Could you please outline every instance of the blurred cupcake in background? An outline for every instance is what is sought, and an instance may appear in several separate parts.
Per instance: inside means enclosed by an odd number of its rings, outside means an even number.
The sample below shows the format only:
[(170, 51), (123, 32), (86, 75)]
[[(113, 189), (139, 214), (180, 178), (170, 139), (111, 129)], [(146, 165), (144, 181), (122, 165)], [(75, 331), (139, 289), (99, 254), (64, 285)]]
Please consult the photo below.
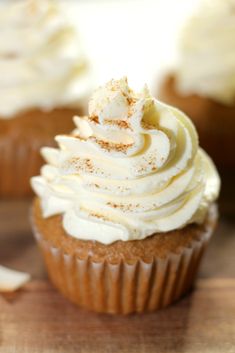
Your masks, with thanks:
[(196, 13), (188, 22), (183, 30), (180, 42), (179, 59), (177, 68), (168, 75), (161, 84), (158, 94), (159, 98), (168, 103), (174, 105), (182, 110), (192, 118), (198, 130), (201, 144), (214, 159), (220, 170), (235, 169), (235, 154), (231, 152), (235, 137), (235, 0), (214, 0), (212, 1), (203, 1)]
[(42, 145), (54, 145), (54, 134), (67, 133), (73, 128), (72, 117), (76, 114), (83, 114), (91, 85), (91, 77), (88, 63), (83, 53), (76, 29), (72, 26), (58, 2), (51, 0), (24, 0), (3, 3), (0, 8), (0, 94), (0, 197), (29, 195), (30, 190), (29, 181), (30, 177), (38, 172), (42, 162), (38, 152)]

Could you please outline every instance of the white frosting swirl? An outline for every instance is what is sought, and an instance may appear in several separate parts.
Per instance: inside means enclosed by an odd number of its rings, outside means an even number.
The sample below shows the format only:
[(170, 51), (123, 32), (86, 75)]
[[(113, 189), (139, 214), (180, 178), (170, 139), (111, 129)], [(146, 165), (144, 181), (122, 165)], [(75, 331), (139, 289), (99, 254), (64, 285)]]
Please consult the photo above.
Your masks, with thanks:
[(70, 135), (56, 136), (60, 148), (42, 148), (42, 154), (47, 162), (41, 171), (41, 176), (32, 178), (32, 186), (40, 198), (44, 218), (59, 214), (63, 214), (63, 227), (67, 233), (80, 239), (89, 239), (108, 244), (118, 240), (129, 240), (142, 239), (157, 232), (165, 232), (183, 227), (191, 222), (202, 222), (207, 212), (209, 204), (215, 200), (218, 195), (220, 182), (215, 167), (210, 159), (198, 146), (197, 134), (190, 120), (181, 112), (154, 99), (146, 88), (139, 95), (129, 89), (126, 78), (119, 81), (112, 80), (105, 86), (98, 89), (92, 97), (89, 106), (89, 117), (81, 118), (75, 117), (76, 130)]
[(227, 105), (231, 105), (235, 103), (235, 43), (234, 39), (235, 33), (235, 0), (204, 0), (198, 11), (189, 21), (183, 30), (180, 45), (180, 54), (178, 70), (176, 74), (177, 82), (177, 88), (181, 93), (186, 95), (193, 94), (209, 97), (217, 101)]
[(82, 52), (77, 33), (66, 18), (66, 16), (55, 0), (20, 0), (0, 5), (0, 74), (1, 78), (0, 85), (0, 119), (8, 119), (14, 117), (18, 112), (34, 108), (51, 109), (57, 106), (74, 105), (77, 100), (86, 97), (90, 88), (90, 76), (87, 62)]

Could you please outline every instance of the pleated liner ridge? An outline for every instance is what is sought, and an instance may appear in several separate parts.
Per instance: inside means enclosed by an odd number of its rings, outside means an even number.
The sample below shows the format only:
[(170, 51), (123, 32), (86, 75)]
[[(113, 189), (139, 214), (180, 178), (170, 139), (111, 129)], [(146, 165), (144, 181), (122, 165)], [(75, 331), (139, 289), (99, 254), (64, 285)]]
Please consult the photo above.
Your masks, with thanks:
[(137, 313), (152, 311), (166, 307), (177, 300), (191, 288), (196, 275), (201, 258), (211, 235), (209, 229), (199, 241), (193, 241), (190, 247), (184, 248), (177, 253), (171, 253), (165, 258), (155, 258), (149, 263), (139, 260), (132, 264), (125, 263), (124, 261), (114, 264), (110, 263), (106, 260), (102, 262), (94, 262), (91, 257), (81, 259), (73, 255), (68, 255), (58, 248), (51, 246), (49, 242), (43, 239), (34, 226), (35, 235), (42, 252), (49, 275), (52, 282), (64, 295), (74, 303), (84, 308), (98, 312), (117, 314), (127, 314), (137, 312)]

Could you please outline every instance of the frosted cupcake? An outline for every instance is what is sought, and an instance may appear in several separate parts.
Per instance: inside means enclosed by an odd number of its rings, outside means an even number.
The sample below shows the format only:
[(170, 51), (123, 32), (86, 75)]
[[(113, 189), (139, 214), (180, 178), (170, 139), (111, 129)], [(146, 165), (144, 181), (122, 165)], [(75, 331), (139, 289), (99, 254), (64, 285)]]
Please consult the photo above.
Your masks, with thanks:
[(30, 193), (29, 178), (39, 171), (42, 161), (38, 151), (41, 146), (53, 144), (53, 138), (56, 134), (70, 132), (73, 126), (72, 116), (83, 113), (84, 101), (89, 93), (90, 77), (87, 62), (81, 50), (81, 46), (75, 29), (71, 25), (56, 1), (44, 1), (29, 0), (27, 1), (13, 1), (0, 6), (0, 72), (1, 76), (0, 89), (0, 175), (0, 196), (21, 196)]
[(146, 88), (138, 94), (129, 89), (126, 78), (119, 81), (113, 80), (97, 90), (92, 97), (89, 104), (89, 116), (84, 118), (74, 117), (76, 128), (70, 135), (61, 135), (56, 137), (59, 148), (42, 148), (42, 154), (47, 164), (42, 167), (40, 176), (32, 178), (32, 185), (37, 195), (33, 206), (32, 221), (35, 235), (40, 246), (52, 282), (65, 296), (78, 305), (98, 312), (124, 313), (152, 311), (166, 306), (177, 300), (191, 288), (202, 254), (215, 227), (217, 216), (215, 201), (219, 193), (220, 181), (216, 170), (211, 160), (203, 150), (198, 147), (198, 138), (194, 127), (188, 118), (178, 110), (154, 99)]
[(158, 97), (164, 101), (177, 107), (182, 110), (192, 118), (198, 130), (201, 144), (211, 155), (220, 168), (225, 169), (229, 167), (235, 168), (235, 155), (231, 153), (231, 149), (235, 136), (235, 62), (234, 58), (235, 48), (235, 0), (215, 0), (213, 1), (203, 1), (201, 6), (196, 13), (187, 23), (182, 33), (180, 44), (178, 65), (175, 71), (169, 74), (161, 85)]

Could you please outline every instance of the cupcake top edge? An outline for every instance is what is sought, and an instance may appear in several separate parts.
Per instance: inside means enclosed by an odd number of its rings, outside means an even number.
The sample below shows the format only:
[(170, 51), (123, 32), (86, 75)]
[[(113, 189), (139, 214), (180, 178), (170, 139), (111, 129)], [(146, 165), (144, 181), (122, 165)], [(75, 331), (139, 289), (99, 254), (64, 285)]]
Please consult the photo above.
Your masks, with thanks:
[(43, 217), (48, 217), (58, 214), (62, 215), (63, 226), (68, 235), (81, 239), (98, 241), (105, 244), (109, 244), (118, 240), (126, 241), (143, 239), (154, 234), (179, 229), (191, 223), (203, 223), (209, 207), (218, 197), (220, 186), (220, 180), (212, 160), (198, 145), (197, 133), (192, 123), (184, 113), (153, 98), (146, 86), (139, 94), (129, 88), (127, 78), (112, 80), (95, 91), (89, 102), (89, 115), (83, 118), (74, 117), (76, 127), (70, 135), (61, 135), (56, 137), (59, 148), (42, 148), (42, 154), (47, 163), (41, 168), (41, 175), (32, 178), (32, 187), (40, 199)]
[(74, 107), (79, 106), (88, 98), (92, 84), (91, 69), (83, 50), (77, 30), (68, 17), (62, 4), (55, 0), (18, 0), (4, 3), (0, 5), (0, 73), (1, 77), (0, 88), (0, 119), (10, 119), (25, 111), (33, 109), (50, 110), (60, 106), (65, 107), (70, 106)]
[(186, 95), (196, 94), (202, 96), (210, 98), (225, 105), (231, 106), (235, 104), (235, 63), (234, 59), (235, 49), (235, 43), (234, 39), (235, 31), (235, 0), (202, 0), (194, 14), (187, 20), (183, 29), (179, 40), (178, 61), (176, 69), (176, 85), (177, 89), (181, 94)]

